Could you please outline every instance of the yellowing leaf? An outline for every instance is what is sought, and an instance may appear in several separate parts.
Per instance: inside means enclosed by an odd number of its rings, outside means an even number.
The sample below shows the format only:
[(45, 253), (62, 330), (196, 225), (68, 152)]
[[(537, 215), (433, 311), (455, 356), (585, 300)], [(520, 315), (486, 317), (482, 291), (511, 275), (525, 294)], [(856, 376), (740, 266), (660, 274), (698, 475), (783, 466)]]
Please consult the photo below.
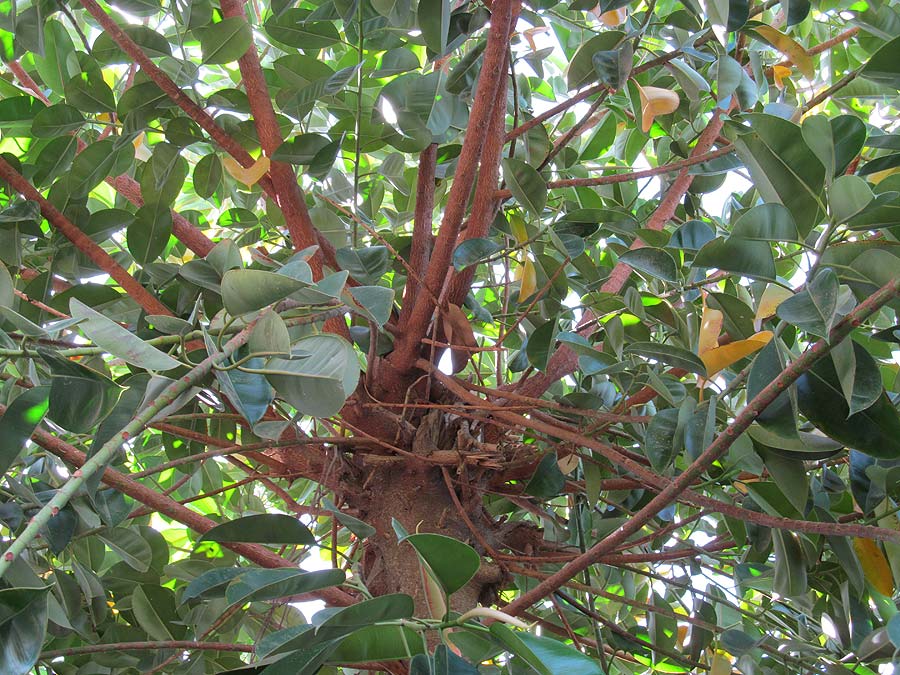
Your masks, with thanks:
[(785, 300), (793, 296), (793, 294), (790, 290), (775, 284), (769, 284), (764, 291), (759, 303), (754, 320), (758, 322), (774, 315), (778, 306)]
[(624, 23), (627, 17), (627, 7), (623, 7), (613, 10), (598, 14), (599, 8), (599, 4), (592, 12), (597, 16), (599, 21), (604, 25), (611, 28), (616, 27)]
[(680, 98), (676, 92), (662, 88), (649, 86), (643, 87), (637, 84), (640, 95), (642, 111), (642, 131), (648, 132), (652, 126), (654, 120), (656, 116), (674, 112), (678, 107), (680, 103)]
[(724, 320), (724, 316), (721, 311), (709, 308), (704, 302), (698, 345), (698, 354), (701, 355), (709, 351), (718, 347), (718, 338), (721, 332)]
[(891, 175), (898, 173), (900, 173), (900, 166), (891, 168), (869, 174), (866, 177), (870, 182), (876, 185)]
[(754, 31), (762, 38), (785, 55), (800, 71), (806, 78), (811, 79), (815, 77), (815, 68), (813, 59), (799, 43), (775, 28), (767, 25), (755, 26)]
[(732, 669), (730, 660), (721, 654), (717, 653), (713, 658), (709, 673), (709, 675), (730, 675)]
[(761, 349), (772, 339), (773, 335), (772, 331), (762, 331), (746, 339), (733, 342), (729, 344), (717, 347), (699, 355), (707, 370), (707, 375), (711, 376), (715, 373), (752, 354)]
[(529, 239), (524, 218), (517, 213), (512, 213), (509, 217), (510, 230), (516, 240), (517, 243), (521, 245)]
[(526, 258), (525, 262), (518, 268), (517, 277), (521, 282), (519, 294), (519, 301), (525, 300), (535, 293), (537, 289), (536, 282), (536, 271), (532, 261)]
[(881, 594), (890, 597), (894, 591), (893, 577), (887, 560), (876, 542), (869, 539), (854, 537), (853, 546), (861, 565), (866, 580)]
[(438, 583), (433, 577), (425, 563), (419, 560), (420, 576), (423, 584), (425, 600), (429, 614), (433, 619), (440, 620), (446, 615), (447, 609), (446, 598), (442, 589)]
[(773, 68), (773, 77), (776, 88), (783, 91), (785, 87), (784, 81), (790, 77), (792, 71), (789, 67), (781, 65), (775, 65)]
[(247, 168), (242, 167), (234, 158), (228, 156), (223, 159), (223, 165), (227, 172), (236, 180), (248, 186), (254, 185), (268, 172), (270, 164), (269, 158), (264, 156), (260, 157), (253, 165)]
[(578, 467), (580, 460), (579, 455), (575, 453), (572, 453), (558, 460), (558, 467), (563, 474), (567, 475), (573, 472)]

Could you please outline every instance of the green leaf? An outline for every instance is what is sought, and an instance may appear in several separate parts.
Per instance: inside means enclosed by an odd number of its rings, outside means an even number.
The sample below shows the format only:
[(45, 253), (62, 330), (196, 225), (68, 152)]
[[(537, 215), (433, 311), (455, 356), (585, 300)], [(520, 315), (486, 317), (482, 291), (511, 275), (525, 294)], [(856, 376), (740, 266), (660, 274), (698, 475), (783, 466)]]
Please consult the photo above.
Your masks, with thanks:
[(139, 625), (152, 639), (162, 641), (176, 639), (173, 633), (182, 631), (176, 631), (173, 620), (177, 618), (172, 592), (165, 587), (139, 585), (135, 588), (131, 598), (132, 602), (132, 610)]
[(150, 544), (136, 530), (125, 527), (118, 527), (97, 535), (100, 540), (121, 557), (128, 566), (139, 572), (144, 572), (148, 571), (152, 555)]
[(320, 570), (311, 572), (295, 569), (286, 568), (282, 569), (252, 569), (241, 574), (232, 580), (225, 591), (225, 597), (229, 605), (268, 601), (290, 596), (299, 595), (342, 584), (345, 580), (346, 576), (343, 570), (337, 569)]
[(524, 208), (536, 218), (541, 217), (547, 198), (547, 189), (546, 182), (540, 174), (530, 165), (520, 160), (512, 158), (503, 158), (502, 163), (504, 180), (515, 198)]
[(253, 328), (248, 342), (248, 346), (251, 353), (278, 353), (289, 355), (291, 346), (291, 339), (286, 325), (283, 319), (275, 312), (267, 312), (261, 316)]
[(115, 405), (121, 392), (121, 388), (103, 375), (76, 362), (60, 357), (48, 350), (40, 349), (39, 353), (51, 370), (51, 380), (48, 417), (56, 424), (75, 433), (88, 433), (108, 415)]
[[(163, 35), (147, 26), (139, 25), (124, 25), (120, 27), (130, 39), (136, 43), (149, 58), (157, 58), (171, 55), (171, 46)], [(118, 45), (108, 33), (102, 31), (93, 44), (91, 54), (97, 62), (103, 65), (128, 63), (132, 60)]]
[(615, 50), (599, 51), (595, 52), (592, 57), (592, 63), (600, 81), (614, 89), (619, 89), (627, 80), (630, 75), (633, 63), (633, 48), (631, 42), (625, 42), (621, 47)]
[(180, 601), (182, 605), (196, 598), (224, 598), (226, 587), (237, 577), (253, 569), (245, 567), (227, 567), (225, 568), (215, 568), (207, 571), (191, 581), (185, 588)]
[(344, 664), (367, 663), (397, 659), (407, 659), (419, 654), (426, 654), (426, 648), (422, 634), (407, 626), (389, 625), (373, 625), (360, 628), (342, 640), (327, 657), (326, 663)]
[(794, 597), (803, 595), (808, 590), (806, 565), (802, 549), (795, 535), (790, 531), (779, 529), (772, 530), (775, 559), (775, 571), (773, 585), (773, 590), (780, 595), (787, 597)]
[(732, 237), (747, 240), (772, 241), (786, 242), (799, 240), (799, 234), (793, 217), (788, 209), (780, 204), (770, 203), (753, 207), (742, 214), (735, 223), (732, 229)]
[(311, 164), (322, 149), (331, 144), (332, 139), (324, 135), (312, 133), (298, 135), (280, 145), (272, 156), (272, 160), (298, 165)]
[(419, 0), (417, 14), (418, 24), (427, 47), (438, 56), (443, 55), (447, 48), (449, 30), (450, 26), (450, 0)]
[(263, 29), (275, 40), (291, 47), (307, 50), (316, 50), (328, 47), (340, 41), (340, 36), (334, 25), (328, 21), (306, 21), (309, 14), (308, 10), (293, 8), (287, 10), (283, 15), (267, 20)]
[(301, 360), (274, 358), (267, 361), (264, 374), (280, 396), (302, 414), (318, 417), (327, 417), (338, 413), (346, 400), (356, 388), (360, 370), (356, 354), (351, 345), (341, 338), (330, 334), (323, 334), (303, 338), (295, 344), (295, 351), (310, 356)]
[(824, 268), (799, 292), (781, 303), (775, 312), (779, 318), (817, 336), (827, 337), (836, 318), (839, 285), (837, 277), (831, 268)]
[(495, 255), (501, 251), (502, 247), (491, 239), (483, 238), (471, 238), (463, 241), (455, 248), (453, 255), (453, 264), (456, 269), (460, 271), (467, 267), (478, 263)]
[(500, 622), (490, 625), (490, 633), (502, 642), (513, 655), (542, 675), (557, 675), (561, 673), (577, 673), (581, 675), (602, 675), (603, 671), (600, 666), (599, 662), (556, 640), (544, 637), (539, 637), (523, 632), (515, 632)]
[(598, 75), (594, 66), (593, 57), (596, 52), (611, 51), (617, 49), (625, 38), (625, 33), (615, 30), (606, 30), (583, 43), (577, 50), (570, 60), (566, 73), (566, 81), (569, 90), (576, 89), (591, 84), (597, 80)]
[(772, 280), (776, 279), (776, 272), (774, 258), (770, 244), (766, 242), (732, 237), (727, 239), (717, 238), (704, 245), (697, 254), (692, 264), (692, 268), (716, 268), (720, 270), (739, 274), (745, 277)]
[(146, 203), (137, 210), (134, 221), (127, 228), (126, 238), (129, 251), (137, 263), (146, 264), (155, 261), (164, 251), (172, 234), (172, 216), (169, 206), (162, 202)]
[(50, 386), (39, 386), (24, 391), (10, 404), (0, 420), (0, 475), (3, 475), (16, 460), (30, 438), (48, 411)]
[(349, 289), (349, 293), (357, 304), (365, 310), (365, 315), (380, 328), (387, 324), (393, 310), (394, 296), (394, 290), (379, 286), (358, 286)]
[(524, 489), (525, 493), (540, 499), (547, 499), (555, 497), (561, 494), (565, 488), (566, 479), (559, 468), (556, 452), (548, 452), (542, 458)]
[(737, 153), (748, 169), (755, 185), (766, 202), (780, 203), (787, 207), (793, 216), (800, 235), (805, 237), (811, 229), (820, 223), (823, 215), (820, 199), (824, 184), (825, 172), (823, 165), (804, 142), (800, 128), (786, 120), (768, 114), (750, 114), (745, 117), (750, 123), (751, 130), (737, 134), (734, 140)]
[(133, 332), (126, 329), (73, 297), (69, 303), (71, 317), (79, 320), (79, 327), (86, 337), (98, 346), (129, 363), (145, 369), (165, 371), (181, 366), (180, 362), (137, 337)]
[(643, 247), (627, 251), (619, 257), (619, 262), (623, 263), (638, 271), (663, 280), (673, 282), (679, 281), (677, 264), (671, 254), (663, 249), (648, 247)]
[(380, 622), (395, 621), (412, 617), (415, 608), (413, 599), (409, 595), (397, 593), (385, 595), (363, 601), (336, 611), (327, 616), (318, 626), (316, 633), (316, 641), (331, 640), (351, 633), (360, 628)]
[[(859, 451), (878, 458), (891, 459), (900, 458), (900, 416), (883, 390), (873, 405), (851, 416), (832, 358), (828, 356), (817, 362), (812, 369), (802, 375), (797, 382), (797, 397), (799, 409), (808, 420), (829, 437)], [(864, 349), (854, 342), (854, 350), (858, 361), (865, 360)]]
[(480, 556), (473, 548), (452, 538), (440, 534), (423, 533), (409, 535), (401, 541), (411, 544), (425, 563), (435, 580), (439, 583), (446, 594), (451, 595), (465, 586), (480, 568)]
[(852, 175), (845, 175), (837, 178), (828, 191), (828, 200), (833, 220), (839, 224), (844, 223), (864, 211), (874, 199), (874, 194), (866, 181), (858, 176)]
[(308, 285), (285, 275), (254, 269), (234, 269), (226, 272), (222, 277), (221, 292), (225, 309), (233, 316), (240, 316), (255, 311), (284, 299), (292, 293)]
[(635, 342), (626, 346), (625, 353), (637, 355), (648, 359), (652, 359), (673, 367), (683, 369), (706, 377), (706, 369), (701, 359), (690, 351), (682, 348), (670, 345), (648, 342)]
[(341, 268), (348, 271), (353, 278), (360, 283), (373, 285), (377, 283), (390, 267), (391, 263), (388, 249), (383, 246), (372, 246), (364, 248), (341, 248), (336, 251), (337, 261)]
[(0, 623), (0, 671), (6, 675), (28, 675), (37, 661), (45, 638), (48, 618), (48, 601), (50, 586), (45, 587), (0, 589), (0, 616), (11, 617)]
[(78, 109), (70, 105), (64, 104), (58, 104), (43, 109), (36, 114), (32, 126), (32, 134), (39, 138), (51, 138), (77, 130), (85, 123), (85, 119)]
[(652, 418), (644, 436), (644, 452), (655, 471), (661, 473), (668, 467), (674, 458), (676, 451), (676, 438), (679, 425), (679, 408), (667, 408), (656, 413)]
[(65, 85), (65, 96), (68, 103), (81, 111), (91, 113), (115, 111), (115, 98), (112, 90), (103, 79), (102, 74), (98, 71), (91, 72), (84, 72), (71, 78)]
[(198, 196), (205, 198), (209, 198), (222, 186), (224, 173), (222, 163), (218, 156), (214, 153), (210, 153), (199, 160), (195, 166), (193, 174), (193, 183), (194, 189)]
[(245, 54), (253, 44), (253, 37), (251, 28), (243, 16), (236, 16), (223, 19), (219, 22), (200, 28), (195, 29), (195, 33), (199, 39), (204, 63), (209, 64), (223, 64), (235, 61)]
[(198, 541), (256, 543), (296, 545), (312, 545), (316, 543), (315, 538), (308, 528), (295, 517), (282, 514), (262, 514), (247, 516), (219, 524), (203, 534)]
[(880, 47), (876, 53), (867, 61), (860, 74), (864, 77), (879, 84), (891, 87), (895, 89), (900, 89), (900, 64), (896, 56), (900, 49), (900, 35)]

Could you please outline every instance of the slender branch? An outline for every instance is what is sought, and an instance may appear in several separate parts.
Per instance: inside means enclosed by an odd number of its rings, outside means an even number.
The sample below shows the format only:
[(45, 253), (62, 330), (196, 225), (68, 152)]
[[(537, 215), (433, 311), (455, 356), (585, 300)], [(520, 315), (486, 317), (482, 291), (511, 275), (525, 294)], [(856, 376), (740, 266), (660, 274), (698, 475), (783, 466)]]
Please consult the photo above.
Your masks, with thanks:
[[(247, 51), (238, 61), (254, 121), (263, 151), (271, 158), (283, 141), (255, 44), (251, 44)], [(283, 213), (295, 251), (317, 244), (316, 230), (310, 217), (293, 168), (287, 163), (272, 160), (269, 172), (275, 192), (274, 199)], [(221, 0), (222, 13), (227, 18), (238, 17), (246, 22), (243, 3), (238, 0)], [(322, 273), (321, 253), (317, 253), (309, 261), (315, 280), (321, 279)]]
[(828, 338), (819, 340), (785, 368), (775, 379), (747, 404), (725, 431), (716, 438), (690, 466), (620, 528), (531, 590), (524, 593), (506, 607), (505, 611), (514, 615), (553, 592), (563, 583), (624, 542), (686, 490), (697, 477), (728, 450), (736, 439), (751, 425), (758, 415), (805, 372), (829, 353), (834, 346), (848, 336), (863, 320), (900, 295), (900, 279), (893, 279), (858, 306), (833, 328)]
[(404, 292), (403, 303), (398, 324), (402, 325), (406, 322), (418, 295), (423, 291), (421, 279), (427, 269), (433, 243), (433, 216), (435, 193), (435, 180), (437, 144), (432, 143), (420, 153), (417, 178), (413, 231), (409, 261), (410, 269), (415, 272), (415, 276), (411, 274), (407, 280)]
[[(486, 237), (501, 202), (495, 195), (498, 183), (505, 139), (504, 133), (507, 113), (507, 84), (508, 80), (505, 76), (501, 81), (497, 95), (497, 102), (492, 113), (491, 124), (486, 139), (473, 200), (472, 210), (464, 231), (460, 233), (456, 246), (468, 239)], [(447, 296), (449, 302), (461, 306), (472, 285), (476, 268), (471, 266), (459, 272), (454, 272), (450, 278)]]
[(27, 199), (38, 203), (42, 214), (56, 230), (62, 234), (103, 271), (110, 275), (148, 314), (158, 314), (171, 315), (171, 311), (124, 269), (105, 251), (78, 228), (5, 160), (0, 156), (0, 177), (7, 181), (14, 189)]
[(186, 374), (166, 387), (157, 398), (135, 416), (126, 426), (103, 445), (80, 469), (73, 473), (71, 477), (55, 494), (51, 500), (32, 517), (25, 529), (12, 543), (0, 561), (0, 579), (15, 558), (23, 553), (27, 547), (38, 535), (41, 529), (47, 525), (96, 472), (101, 471), (128, 439), (141, 433), (157, 414), (184, 392), (211, 372), (214, 366), (223, 362), (237, 349), (246, 343), (255, 324), (255, 320), (226, 343), (220, 353), (211, 354)]
[(255, 649), (254, 645), (222, 642), (207, 642), (183, 640), (127, 642), (95, 644), (41, 652), (39, 659), (44, 660), (50, 660), (62, 657), (119, 651), (142, 650), (153, 650), (151, 651), (174, 649), (186, 651), (202, 650), (253, 653)]
[(439, 294), (448, 274), (452, 254), (468, 203), (479, 160), (482, 156), (492, 110), (497, 103), (497, 94), (501, 81), (506, 76), (505, 65), (510, 31), (520, 8), (518, 0), (495, 0), (492, 4), (491, 24), (478, 84), (446, 209), (425, 278), (425, 286), (432, 292), (420, 294), (406, 323), (395, 341), (394, 349), (389, 358), (395, 369), (404, 373), (413, 367), (421, 339), (425, 336), (436, 304), (434, 300)]

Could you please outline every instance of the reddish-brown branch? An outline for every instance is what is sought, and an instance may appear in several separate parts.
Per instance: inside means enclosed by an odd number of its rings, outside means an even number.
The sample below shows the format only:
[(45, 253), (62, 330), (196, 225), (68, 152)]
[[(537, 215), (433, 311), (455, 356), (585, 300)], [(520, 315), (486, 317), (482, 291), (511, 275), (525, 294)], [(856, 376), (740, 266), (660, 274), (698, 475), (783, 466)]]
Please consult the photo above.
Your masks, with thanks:
[(13, 74), (23, 86), (27, 88), (32, 94), (46, 105), (50, 106), (50, 101), (34, 80), (31, 77), (21, 66), (16, 60), (11, 60), (7, 65)]
[(240, 144), (221, 127), (217, 125), (211, 116), (181, 90), (175, 82), (168, 77), (99, 5), (95, 0), (79, 0), (82, 5), (121, 49), (135, 62), (154, 83), (194, 121), (212, 137), (215, 142), (229, 153), (244, 167), (252, 166), (255, 160)]
[[(205, 235), (182, 215), (172, 209), (172, 233), (193, 252), (200, 257), (205, 257), (213, 248), (214, 242)], [(117, 177), (107, 177), (106, 182), (131, 203), (139, 207), (144, 204), (140, 186), (138, 182), (129, 176), (121, 175)]]
[(398, 322), (399, 325), (404, 325), (419, 294), (423, 291), (421, 281), (430, 260), (433, 238), (433, 216), (435, 192), (435, 180), (437, 144), (431, 144), (420, 153), (417, 178), (415, 206), (411, 247), (409, 259), (409, 268), (414, 273), (409, 275), (404, 291), (403, 304)]
[[(263, 151), (271, 158), (283, 141), (255, 44), (251, 44), (247, 51), (238, 61), (244, 86), (249, 99), (250, 107)], [(317, 244), (316, 230), (313, 224), (293, 169), (289, 164), (272, 160), (269, 172), (275, 192), (274, 199), (284, 216), (295, 250), (300, 250)], [(228, 18), (238, 17), (246, 21), (242, 2), (235, 0), (221, 0), (222, 14)], [(317, 254), (309, 260), (314, 280), (321, 279), (322, 272), (321, 254)]]
[[(731, 152), (731, 147), (709, 152), (724, 124), (724, 118), (718, 110), (700, 135), (696, 144), (688, 158), (665, 166), (673, 170), (679, 170), (679, 174), (669, 187), (660, 203), (645, 225), (648, 229), (661, 230), (672, 217), (691, 185), (694, 177), (689, 171), (689, 167), (712, 158)], [(564, 376), (573, 373), (577, 365), (578, 358), (575, 352), (566, 346), (561, 346), (552, 356), (544, 372), (523, 382), (516, 389), (519, 393), (531, 396), (539, 396), (554, 382)], [(618, 263), (602, 286), (602, 292), (617, 294), (621, 292), (630, 276), (632, 269), (623, 263)], [(595, 317), (591, 311), (585, 311), (580, 326), (593, 325)], [(644, 246), (643, 242), (638, 237), (632, 245), (632, 249)], [(620, 176), (609, 176), (591, 180), (606, 178), (614, 179)], [(646, 172), (635, 172), (631, 175), (641, 174)]]
[[(814, 364), (828, 354), (835, 345), (848, 336), (854, 327), (900, 294), (900, 279), (893, 279), (864, 301), (834, 327), (828, 338), (820, 340), (793, 361), (738, 414), (734, 420), (693, 463), (638, 512), (613, 533), (534, 588), (520, 596), (506, 607), (506, 611), (514, 615), (555, 590), (563, 583), (588, 567), (623, 543), (668, 505), (679, 498), (706, 469), (726, 452), (737, 438), (751, 425), (758, 415)], [(898, 536), (897, 532), (889, 531), (892, 539)]]
[[(684, 172), (686, 168), (729, 154), (734, 150), (733, 146), (729, 145), (715, 150), (692, 155), (691, 157), (648, 169), (624, 173), (585, 178), (567, 179), (547, 182), (547, 188), (552, 189), (574, 187), (584, 187), (622, 183), (680, 171)], [(505, 199), (512, 196), (510, 190), (501, 190), (496, 193), (499, 198)]]
[[(131, 497), (137, 501), (201, 534), (206, 532), (216, 526), (216, 522), (191, 510), (171, 499), (132, 480), (127, 476), (113, 469), (106, 469), (102, 477), (104, 483), (115, 490)], [(37, 444), (56, 455), (71, 465), (80, 467), (87, 461), (84, 453), (44, 430), (38, 429), (31, 437)], [(252, 544), (226, 543), (224, 546), (238, 553), (254, 563), (266, 568), (295, 567), (295, 563), (280, 556), (261, 546)], [(344, 592), (336, 588), (327, 588), (312, 594), (333, 605), (342, 606), (353, 604), (356, 600)]]
[(118, 283), (148, 314), (160, 314), (171, 315), (170, 310), (136, 280), (105, 251), (70, 221), (18, 172), (0, 157), (0, 176), (12, 186), (12, 188), (27, 199), (38, 203), (42, 214), (52, 226), (67, 238), (80, 251)]
[(449, 272), (452, 254), (467, 207), (478, 164), (483, 152), (485, 140), (501, 80), (507, 76), (505, 66), (510, 31), (520, 7), (518, 0), (495, 0), (492, 4), (491, 24), (488, 35), (483, 64), (453, 182), (442, 221), (425, 278), (425, 286), (430, 292), (421, 293), (417, 299), (409, 318), (396, 339), (394, 349), (389, 358), (395, 370), (404, 374), (414, 366), (421, 339), (425, 336), (436, 305), (434, 298), (438, 297)]
[[(456, 245), (465, 240), (486, 237), (500, 203), (495, 193), (498, 182), (505, 138), (507, 78), (502, 78), (497, 95), (497, 102), (492, 113), (491, 123), (487, 134), (474, 196), (472, 210), (465, 229), (460, 235)], [(447, 297), (450, 303), (461, 306), (472, 284), (476, 267), (472, 266), (453, 274), (450, 279)]]

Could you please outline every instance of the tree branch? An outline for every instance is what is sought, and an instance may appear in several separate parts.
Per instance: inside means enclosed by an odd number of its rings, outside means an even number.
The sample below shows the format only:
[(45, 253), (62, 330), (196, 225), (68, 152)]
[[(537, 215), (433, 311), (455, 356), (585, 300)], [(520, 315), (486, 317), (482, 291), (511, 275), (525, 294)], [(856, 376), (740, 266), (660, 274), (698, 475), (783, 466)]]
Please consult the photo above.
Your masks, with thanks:
[[(251, 44), (247, 51), (238, 61), (244, 85), (262, 148), (265, 154), (271, 158), (283, 141), (255, 44)], [(317, 244), (316, 229), (311, 220), (293, 168), (288, 164), (272, 160), (269, 172), (275, 192), (274, 199), (284, 215), (295, 251)], [(243, 5), (239, 0), (221, 0), (222, 13), (226, 18), (239, 17), (246, 22)], [(320, 251), (309, 260), (315, 281), (322, 278), (322, 257)]]
[(421, 293), (414, 306), (409, 319), (395, 341), (395, 347), (389, 358), (395, 369), (401, 373), (406, 372), (414, 366), (419, 345), (427, 330), (436, 304), (434, 298), (438, 297), (448, 274), (452, 254), (466, 210), (478, 163), (482, 156), (492, 110), (497, 103), (497, 93), (502, 79), (506, 77), (505, 65), (511, 28), (520, 8), (519, 0), (495, 0), (492, 5), (491, 23), (478, 84), (452, 186), (425, 280), (425, 286), (432, 293)]
[(425, 273), (430, 259), (433, 240), (433, 216), (435, 192), (434, 184), (436, 167), (437, 144), (432, 143), (420, 153), (417, 179), (415, 208), (409, 267), (415, 273), (409, 275), (404, 290), (403, 301), (398, 324), (404, 325), (410, 314), (417, 297), (423, 290), (420, 280)]
[(514, 615), (540, 600), (624, 542), (679, 496), (715, 461), (722, 456), (739, 436), (751, 425), (758, 415), (805, 372), (826, 355), (866, 318), (900, 295), (900, 279), (893, 279), (853, 310), (832, 329), (828, 338), (819, 340), (791, 363), (738, 414), (734, 420), (692, 464), (645, 506), (613, 533), (529, 591), (524, 593), (506, 607), (504, 611)]
[(255, 649), (254, 645), (223, 642), (209, 642), (182, 640), (170, 640), (168, 641), (125, 642), (86, 645), (42, 652), (39, 658), (44, 661), (69, 656), (135, 650), (148, 650), (153, 651), (174, 649), (186, 651), (202, 650), (253, 653)]
[(171, 315), (171, 311), (124, 269), (104, 250), (77, 227), (20, 174), (0, 156), (0, 177), (7, 181), (15, 190), (27, 199), (38, 203), (41, 212), (48, 222), (102, 270), (108, 274), (149, 314), (158, 314)]

